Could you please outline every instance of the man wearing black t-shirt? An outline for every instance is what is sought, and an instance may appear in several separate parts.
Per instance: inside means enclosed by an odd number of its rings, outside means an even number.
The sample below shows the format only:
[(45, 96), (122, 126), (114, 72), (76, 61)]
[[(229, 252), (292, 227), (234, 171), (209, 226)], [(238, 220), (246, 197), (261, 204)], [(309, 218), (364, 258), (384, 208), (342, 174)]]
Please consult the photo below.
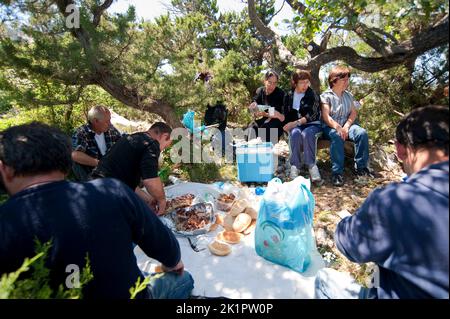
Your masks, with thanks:
[[(170, 137), (172, 129), (166, 124), (161, 122), (157, 122), (147, 131), (124, 136), (111, 148), (107, 155), (103, 157), (92, 174), (93, 178), (109, 177), (118, 179), (134, 190), (146, 201), (149, 206), (156, 206), (158, 215), (165, 213), (166, 201), (163, 184), (158, 175), (158, 163), (160, 152), (171, 144), (171, 139)], [(149, 197), (140, 190), (139, 186), (141, 181), (151, 197)]]
[[(257, 135), (267, 142), (271, 141), (276, 143), (283, 133), (283, 122), (285, 121), (284, 108), (284, 98), (285, 94), (284, 91), (277, 87), (279, 76), (275, 71), (268, 71), (265, 75), (264, 86), (257, 89), (256, 94), (253, 100), (252, 104), (250, 104), (249, 109), (254, 115), (256, 117), (263, 117), (255, 121), (257, 127), (255, 127)], [(264, 110), (258, 109), (258, 105), (268, 107)]]

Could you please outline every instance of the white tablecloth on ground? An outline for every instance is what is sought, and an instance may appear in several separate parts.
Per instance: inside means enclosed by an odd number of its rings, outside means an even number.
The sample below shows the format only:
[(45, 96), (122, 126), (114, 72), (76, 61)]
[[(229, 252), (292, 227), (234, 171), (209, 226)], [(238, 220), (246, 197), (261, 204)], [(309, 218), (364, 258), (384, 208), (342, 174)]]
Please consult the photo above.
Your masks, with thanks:
[[(254, 233), (248, 236), (237, 245), (232, 245), (232, 253), (226, 257), (213, 256), (205, 246), (223, 229), (220, 227), (215, 231), (192, 239), (198, 239), (197, 246), (206, 249), (196, 253), (191, 247), (186, 237), (177, 236), (180, 246), (185, 269), (191, 273), (195, 281), (192, 295), (211, 297), (223, 297), (235, 299), (293, 299), (314, 298), (314, 279), (318, 270), (324, 267), (324, 263), (319, 253), (313, 254), (311, 265), (305, 273), (301, 274), (270, 262), (257, 255), (254, 246)], [(217, 189), (210, 185), (191, 183), (182, 184), (166, 188), (166, 195), (178, 196), (187, 193), (199, 194), (205, 192), (218, 193)], [(152, 272), (159, 262), (148, 258), (139, 247), (135, 247), (135, 254), (141, 271)]]

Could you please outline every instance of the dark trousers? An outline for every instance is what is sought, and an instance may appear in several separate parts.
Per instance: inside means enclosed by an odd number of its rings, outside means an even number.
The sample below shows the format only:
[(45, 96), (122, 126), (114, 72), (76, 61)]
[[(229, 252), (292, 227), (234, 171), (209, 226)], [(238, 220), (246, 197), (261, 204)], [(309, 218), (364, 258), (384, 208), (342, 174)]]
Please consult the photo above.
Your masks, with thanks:
[(272, 119), (267, 123), (265, 123), (266, 117), (255, 121), (256, 125), (254, 128), (257, 137), (261, 137), (262, 140), (266, 142), (271, 142), (275, 144), (278, 143), (279, 139), (283, 134), (283, 125), (281, 121), (277, 119)]
[(72, 165), (72, 169), (75, 179), (80, 182), (85, 182), (91, 180), (91, 179), (90, 175), (93, 169), (93, 167), (91, 167), (79, 164), (80, 163), (73, 162)]

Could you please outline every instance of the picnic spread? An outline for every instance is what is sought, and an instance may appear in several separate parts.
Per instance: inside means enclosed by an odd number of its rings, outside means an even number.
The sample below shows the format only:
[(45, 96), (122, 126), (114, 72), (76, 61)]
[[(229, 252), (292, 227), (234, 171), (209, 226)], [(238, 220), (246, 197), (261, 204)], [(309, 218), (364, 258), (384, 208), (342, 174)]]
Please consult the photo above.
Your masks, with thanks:
[[(161, 221), (174, 232), (179, 242), (183, 262), (187, 271), (191, 273), (195, 281), (195, 285), (192, 296), (221, 297), (236, 299), (289, 299), (314, 298), (314, 281), (316, 272), (324, 267), (324, 263), (314, 244), (308, 251), (308, 261), (300, 272), (287, 263), (287, 267), (271, 262), (269, 257), (260, 257), (255, 248), (255, 235), (257, 220), (261, 221), (262, 217), (257, 214), (265, 212), (270, 205), (263, 205), (264, 199), (261, 190), (249, 187), (243, 188), (224, 183), (206, 184), (184, 182), (164, 188), (169, 207), (166, 211), (166, 215), (160, 217)], [(257, 237), (264, 236), (261, 230), (269, 231), (270, 241), (257, 238), (262, 248), (281, 247), (283, 243), (293, 245), (292, 240), (284, 240), (285, 234), (272, 222), (264, 220), (264, 226), (259, 228)], [(157, 272), (160, 263), (147, 257), (138, 246), (134, 249), (138, 265), (141, 270), (148, 273)], [(293, 231), (292, 227), (285, 221), (286, 227)], [(294, 250), (292, 255), (302, 255)], [(309, 237), (314, 236), (311, 229)], [(275, 249), (275, 255), (279, 254)], [(299, 263), (296, 258), (295, 263)]]

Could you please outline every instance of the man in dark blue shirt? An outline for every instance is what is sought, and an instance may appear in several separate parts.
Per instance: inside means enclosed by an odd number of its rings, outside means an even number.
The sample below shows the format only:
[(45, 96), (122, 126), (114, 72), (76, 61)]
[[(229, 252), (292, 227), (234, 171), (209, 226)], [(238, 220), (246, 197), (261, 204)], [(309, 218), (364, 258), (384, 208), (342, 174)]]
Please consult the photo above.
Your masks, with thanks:
[(71, 147), (69, 139), (58, 130), (38, 122), (8, 129), (0, 134), (0, 174), (1, 180), (11, 197), (0, 208), (0, 275), (16, 271), (21, 265), (24, 259), (35, 255), (35, 238), (44, 243), (51, 241), (52, 245), (46, 264), (50, 271), (50, 278), (53, 288), (63, 284), (71, 273), (66, 273), (67, 266), (76, 265), (81, 269), (86, 264), (85, 257), (89, 257), (93, 279), (83, 290), (84, 298), (111, 298), (130, 299), (129, 289), (135, 285), (139, 277), (142, 283), (144, 277), (138, 268), (133, 250), (133, 243), (137, 243), (148, 256), (161, 262), (164, 275), (152, 276), (149, 287), (138, 295), (138, 298), (187, 298), (193, 288), (193, 279), (184, 269), (178, 242), (172, 233), (131, 189), (120, 182), (112, 179), (101, 179), (84, 183), (73, 183), (63, 180), (71, 166)]
[(449, 108), (445, 106), (429, 106), (414, 110), (401, 121), (396, 130), (396, 145), (398, 158), (402, 161), (404, 170), (408, 176), (407, 180), (374, 190), (354, 215), (343, 219), (337, 226), (335, 236), (337, 248), (351, 261), (359, 263), (373, 262), (378, 266), (379, 270), (373, 289), (361, 288), (357, 289), (354, 283), (338, 288), (333, 286), (334, 279), (342, 275), (327, 270), (319, 272), (316, 282), (316, 298), (327, 298), (373, 297), (383, 299), (449, 298), (449, 138)]

